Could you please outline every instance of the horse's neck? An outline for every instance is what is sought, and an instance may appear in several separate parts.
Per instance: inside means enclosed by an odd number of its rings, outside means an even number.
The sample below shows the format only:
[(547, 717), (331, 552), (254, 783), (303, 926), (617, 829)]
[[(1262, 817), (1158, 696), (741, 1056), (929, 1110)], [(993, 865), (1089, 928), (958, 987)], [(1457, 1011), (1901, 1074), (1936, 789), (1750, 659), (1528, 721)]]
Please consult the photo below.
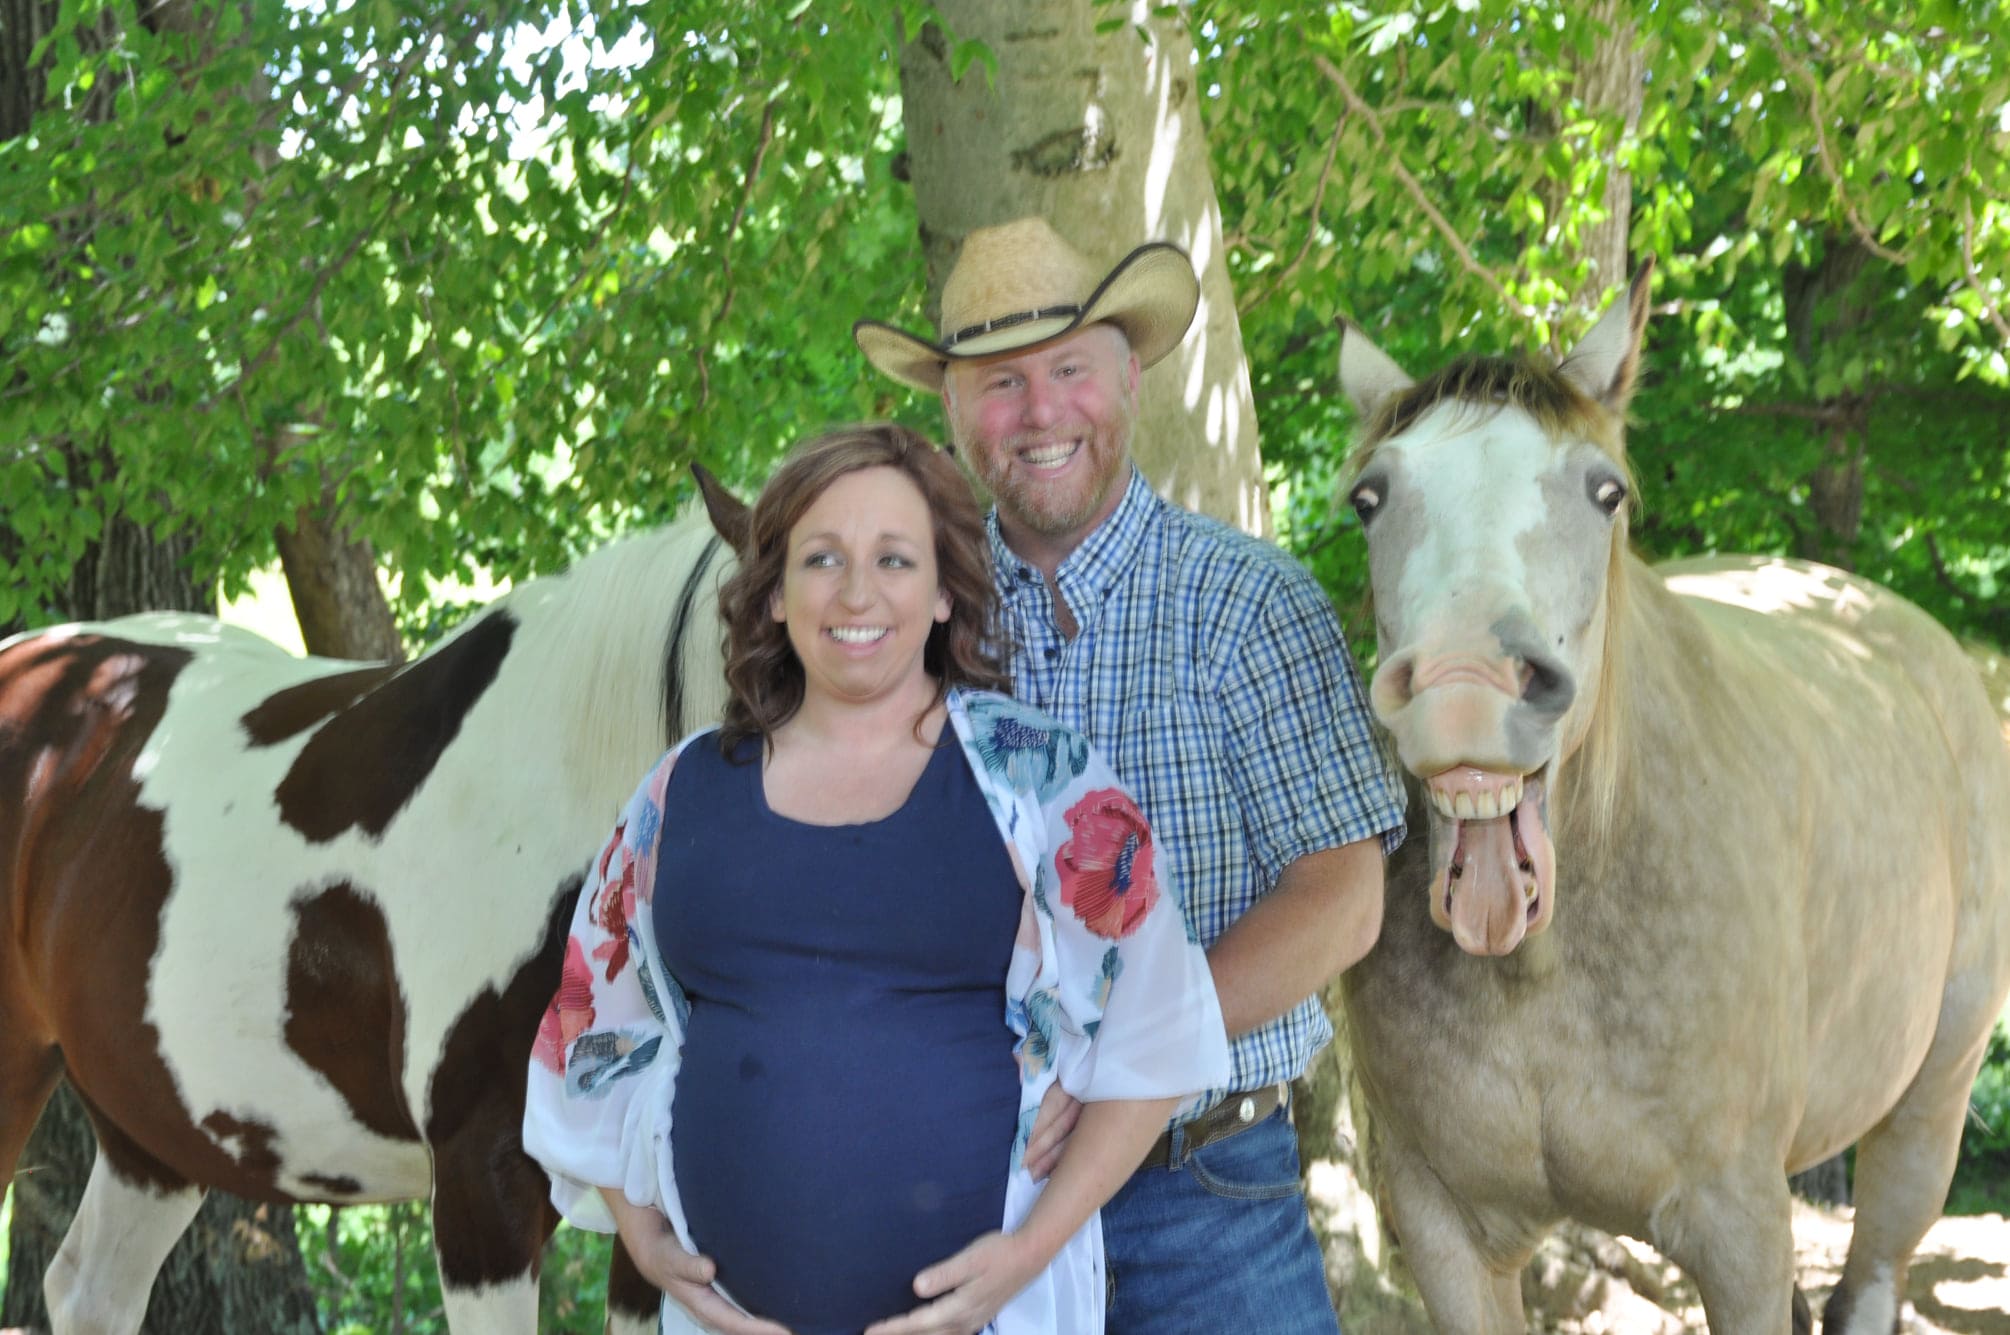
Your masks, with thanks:
[(1576, 757), (1579, 764), (1602, 751), (1601, 762), (1613, 766), (1614, 797), (1609, 811), (1594, 814), (1587, 802), (1573, 800), (1559, 813), (1557, 845), (1577, 851), (1581, 869), (1622, 867), (1639, 822), (1655, 820), (1655, 804), (1694, 777), (1687, 765), (1700, 744), (1692, 716), (1698, 700), (1694, 675), (1707, 672), (1715, 645), (1709, 628), (1644, 562), (1629, 554), (1620, 565), (1620, 577), (1627, 581), (1610, 634), (1602, 672), (1614, 675), (1602, 682), (1597, 708)]

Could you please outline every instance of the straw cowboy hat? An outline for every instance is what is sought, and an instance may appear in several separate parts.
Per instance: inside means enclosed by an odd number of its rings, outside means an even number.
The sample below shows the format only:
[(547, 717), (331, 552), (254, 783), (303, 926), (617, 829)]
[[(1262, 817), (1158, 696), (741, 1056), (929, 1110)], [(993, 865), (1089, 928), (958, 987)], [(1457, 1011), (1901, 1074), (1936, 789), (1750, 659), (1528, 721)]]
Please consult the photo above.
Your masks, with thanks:
[(947, 364), (1036, 346), (1098, 322), (1114, 322), (1124, 331), (1141, 367), (1149, 367), (1177, 347), (1198, 309), (1199, 286), (1187, 253), (1167, 242), (1148, 243), (1133, 250), (1104, 275), (1039, 217), (1027, 217), (970, 232), (943, 289), (940, 324), (946, 335), (937, 343), (877, 321), (859, 320), (852, 329), (856, 344), (875, 367), (901, 382), (930, 393), (940, 393)]

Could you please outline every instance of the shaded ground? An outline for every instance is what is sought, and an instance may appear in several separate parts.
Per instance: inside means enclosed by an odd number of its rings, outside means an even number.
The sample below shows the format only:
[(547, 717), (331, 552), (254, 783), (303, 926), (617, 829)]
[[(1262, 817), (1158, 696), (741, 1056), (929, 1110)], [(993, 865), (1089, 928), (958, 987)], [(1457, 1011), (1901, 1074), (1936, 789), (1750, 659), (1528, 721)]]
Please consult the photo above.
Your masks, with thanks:
[[(1571, 1224), (1548, 1240), (1524, 1276), (1524, 1298), (1532, 1331), (1546, 1335), (1699, 1335), (1707, 1329), (1695, 1289), (1685, 1276), (1646, 1245)], [(1943, 1217), (1924, 1241), (1910, 1273), (1904, 1327), (1905, 1335), (2010, 1335), (2010, 1222), (2000, 1215)], [(1328, 1262), (1348, 1335), (1428, 1335), (1431, 1329), (1418, 1304), (1375, 1270), (1374, 1243), (1358, 1248), (1353, 1241), (1364, 1203), (1352, 1174), (1338, 1163), (1320, 1162), (1309, 1173), (1314, 1216), (1328, 1240)], [(1853, 1212), (1796, 1203), (1795, 1232), (1799, 1283), (1817, 1314), (1839, 1275), (1847, 1249)]]

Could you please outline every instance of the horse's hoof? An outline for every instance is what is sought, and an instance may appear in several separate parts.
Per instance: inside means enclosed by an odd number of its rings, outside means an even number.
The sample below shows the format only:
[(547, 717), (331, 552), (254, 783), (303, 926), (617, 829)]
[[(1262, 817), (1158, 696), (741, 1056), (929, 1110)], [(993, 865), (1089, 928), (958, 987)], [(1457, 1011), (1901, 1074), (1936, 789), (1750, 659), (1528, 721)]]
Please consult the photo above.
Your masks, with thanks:
[(1793, 1335), (1813, 1335), (1813, 1317), (1809, 1304), (1797, 1284), (1793, 1291), (1792, 1316)]

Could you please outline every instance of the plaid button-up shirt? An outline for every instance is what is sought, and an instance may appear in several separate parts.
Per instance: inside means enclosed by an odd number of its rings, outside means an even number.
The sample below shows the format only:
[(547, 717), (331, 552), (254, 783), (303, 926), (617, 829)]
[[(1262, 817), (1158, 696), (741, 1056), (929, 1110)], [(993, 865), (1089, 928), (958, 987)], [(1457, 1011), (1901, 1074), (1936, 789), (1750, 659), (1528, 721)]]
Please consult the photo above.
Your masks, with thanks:
[[(1139, 801), (1185, 908), (1189, 929), (1207, 947), (1276, 884), (1284, 868), (1303, 855), (1379, 835), (1386, 854), (1404, 835), (1404, 789), (1374, 735), (1361, 684), (1330, 602), (1310, 574), (1273, 545), (1161, 501), (1134, 468), (1120, 507), (1062, 563), (1056, 581), (1079, 627), (1072, 642), (1062, 635), (1041, 573), (1004, 546), (994, 510), (988, 522), (1016, 695), (1091, 738)], [(1333, 1033), (1315, 996), (1233, 1043), (1231, 1089), (1250, 1089), (1301, 1075)], [(1228, 1091), (1213, 1090), (1202, 1107)]]

